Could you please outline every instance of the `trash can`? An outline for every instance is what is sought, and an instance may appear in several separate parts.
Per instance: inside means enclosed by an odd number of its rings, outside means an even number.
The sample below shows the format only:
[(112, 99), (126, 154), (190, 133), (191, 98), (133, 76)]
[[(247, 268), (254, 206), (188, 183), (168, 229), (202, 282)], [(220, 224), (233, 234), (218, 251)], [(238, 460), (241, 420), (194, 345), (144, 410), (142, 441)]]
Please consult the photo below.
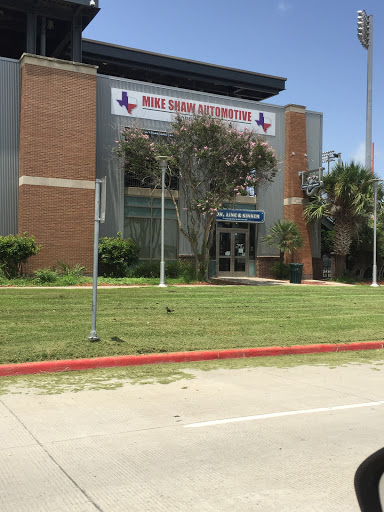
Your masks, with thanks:
[(298, 284), (302, 284), (301, 283), (303, 264), (295, 263), (290, 263), (289, 269), (290, 271), (290, 283)]

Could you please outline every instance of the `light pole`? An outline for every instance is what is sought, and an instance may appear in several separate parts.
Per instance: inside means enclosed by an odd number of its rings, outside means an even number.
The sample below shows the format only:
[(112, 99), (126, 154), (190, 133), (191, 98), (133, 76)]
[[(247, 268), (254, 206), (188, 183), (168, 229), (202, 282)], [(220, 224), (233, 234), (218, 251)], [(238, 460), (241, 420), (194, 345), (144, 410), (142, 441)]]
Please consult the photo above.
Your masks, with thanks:
[(162, 184), (161, 207), (161, 251), (160, 274), (160, 282), (159, 287), (165, 287), (167, 286), (164, 281), (165, 279), (165, 272), (164, 249), (164, 214), (165, 192), (165, 174), (167, 167), (167, 163), (170, 157), (166, 156), (157, 156), (156, 159), (159, 163), (159, 165), (162, 175)]
[(371, 286), (374, 287), (378, 287), (377, 280), (377, 275), (376, 254), (377, 250), (376, 249), (376, 228), (377, 206), (377, 193), (379, 182), (383, 181), (379, 179), (373, 179), (374, 199), (374, 232), (373, 255), (373, 267), (372, 282)]
[(341, 153), (335, 153), (334, 149), (330, 151), (324, 152), (322, 154), (322, 161), (323, 163), (328, 162), (328, 175), (329, 173), (329, 164), (330, 162), (335, 160), (335, 158), (338, 158), (338, 164), (341, 164)]
[(373, 16), (366, 14), (365, 10), (359, 10), (358, 12), (358, 38), (364, 48), (368, 50), (367, 81), (367, 94), (366, 117), (366, 137), (365, 160), (365, 166), (368, 170), (372, 168), (372, 78), (373, 44)]

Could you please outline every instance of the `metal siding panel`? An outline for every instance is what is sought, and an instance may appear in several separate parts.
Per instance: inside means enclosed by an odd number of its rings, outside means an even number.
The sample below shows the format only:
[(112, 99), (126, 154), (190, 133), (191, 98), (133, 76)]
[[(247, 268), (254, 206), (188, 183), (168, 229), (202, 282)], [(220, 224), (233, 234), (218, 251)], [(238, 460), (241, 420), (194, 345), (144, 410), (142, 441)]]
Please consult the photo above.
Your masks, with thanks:
[(96, 177), (98, 178), (107, 177), (107, 187), (105, 223), (101, 224), (100, 229), (100, 236), (116, 236), (117, 232), (123, 232), (124, 228), (124, 179), (120, 162), (116, 155), (113, 153), (114, 141), (118, 139), (122, 127), (111, 114), (110, 81), (105, 77), (97, 76), (97, 112)]
[(275, 177), (273, 182), (260, 187), (257, 193), (257, 209), (265, 211), (265, 222), (262, 224), (258, 224), (256, 233), (257, 239), (257, 256), (278, 256), (279, 252), (277, 248), (269, 246), (262, 242), (262, 238), (268, 234), (268, 230), (279, 220), (283, 219), (284, 207), (284, 176), (285, 154), (285, 107), (275, 107), (275, 110), (268, 104), (268, 110), (276, 113), (276, 137), (266, 137), (266, 139), (271, 145), (275, 149), (275, 153), (279, 163), (278, 167), (279, 171)]
[[(221, 105), (235, 106), (242, 108), (258, 109), (271, 112), (276, 114), (276, 136), (266, 136), (265, 138), (275, 150), (281, 169), (274, 181), (261, 189), (258, 198), (258, 209), (265, 210), (266, 214), (265, 224), (260, 225), (260, 234), (258, 246), (258, 255), (270, 255), (274, 250), (260, 243), (260, 238), (265, 234), (267, 229), (283, 216), (284, 175), (283, 171), (284, 165), (285, 107), (270, 104), (199, 92), (113, 77), (98, 74), (97, 119), (97, 177), (107, 176), (108, 184), (106, 222), (101, 227), (101, 236), (114, 236), (118, 230), (123, 231), (124, 221), (124, 202), (123, 177), (119, 160), (113, 153), (114, 141), (118, 139), (121, 131), (125, 126), (137, 125), (137, 120), (111, 114), (111, 88), (119, 88), (142, 92), (153, 95), (168, 95), (175, 98), (181, 98), (198, 102), (213, 102), (218, 101)], [(171, 124), (163, 121), (149, 120), (142, 120), (142, 127), (149, 130), (167, 131), (171, 130)], [(186, 254), (191, 252), (189, 244), (180, 232), (179, 253)]]
[(16, 234), (18, 230), (18, 190), (19, 168), (19, 135), (20, 113), (20, 75), (19, 62), (13, 60), (0, 58), (0, 173), (0, 235)]
[[(306, 127), (307, 147), (308, 163), (309, 169), (316, 169), (322, 166), (322, 126), (323, 118), (322, 114), (314, 112), (306, 112)], [(312, 257), (319, 258), (321, 257), (321, 222), (311, 224), (311, 245)]]

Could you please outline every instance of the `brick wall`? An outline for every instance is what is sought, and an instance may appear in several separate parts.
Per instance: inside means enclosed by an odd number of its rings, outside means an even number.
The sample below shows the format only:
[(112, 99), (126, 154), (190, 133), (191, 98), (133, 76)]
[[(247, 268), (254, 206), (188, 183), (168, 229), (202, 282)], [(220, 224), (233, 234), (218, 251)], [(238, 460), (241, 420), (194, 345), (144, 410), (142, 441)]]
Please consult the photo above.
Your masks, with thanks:
[(37, 242), (42, 245), (41, 252), (29, 259), (24, 269), (26, 273), (30, 273), (37, 269), (55, 265), (59, 262), (64, 262), (71, 265), (80, 264), (87, 267), (87, 273), (92, 275), (93, 257), (94, 213), (94, 190), (54, 187), (22, 185), (19, 200), (19, 215), (22, 220), (22, 229), (20, 233), (25, 231), (29, 234), (33, 234)]
[(310, 229), (304, 220), (303, 215), (304, 206), (308, 200), (301, 189), (301, 181), (298, 173), (308, 169), (307, 156), (305, 107), (294, 105), (287, 105), (285, 117), (285, 160), (284, 183), (284, 219), (294, 221), (298, 226), (304, 240), (304, 245), (302, 249), (295, 254), (295, 262), (303, 263), (303, 279), (312, 279), (313, 275), (313, 271), (310, 238)]
[(96, 67), (37, 56), (23, 55), (20, 62), (21, 68), (20, 156), (19, 209), (19, 233), (34, 234), (37, 242), (42, 245), (42, 250), (26, 264), (26, 272), (31, 272), (37, 268), (55, 265), (59, 260), (72, 265), (76, 263), (86, 266), (92, 273), (94, 210), (94, 194), (96, 143)]
[(257, 257), (256, 262), (256, 277), (263, 278), (272, 278), (274, 277), (272, 273), (271, 268), (273, 264), (280, 261), (280, 259), (278, 256), (274, 257), (274, 256), (269, 257), (263, 256), (265, 257)]

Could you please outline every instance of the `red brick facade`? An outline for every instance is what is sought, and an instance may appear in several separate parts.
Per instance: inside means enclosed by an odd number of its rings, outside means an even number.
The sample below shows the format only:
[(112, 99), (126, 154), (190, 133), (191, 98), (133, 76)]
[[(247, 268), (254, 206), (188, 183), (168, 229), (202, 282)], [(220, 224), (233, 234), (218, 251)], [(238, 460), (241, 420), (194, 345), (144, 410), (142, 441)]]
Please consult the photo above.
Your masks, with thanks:
[(34, 269), (55, 265), (59, 261), (72, 265), (76, 263), (87, 266), (88, 272), (92, 273), (94, 206), (94, 188), (96, 161), (96, 67), (29, 55), (24, 55), (21, 60), (20, 162), (19, 205), (19, 232), (35, 236), (37, 243), (43, 245), (40, 253), (29, 260), (25, 270), (31, 273)]
[(304, 246), (295, 256), (296, 262), (304, 263), (303, 270), (303, 279), (312, 279), (313, 275), (312, 256), (310, 238), (310, 226), (304, 221), (303, 214), (304, 206), (307, 200), (301, 188), (301, 180), (298, 173), (308, 169), (307, 158), (306, 130), (305, 107), (294, 105), (287, 105), (285, 119), (285, 158), (284, 181), (284, 219), (293, 221), (297, 224), (304, 239)]
[(280, 258), (277, 256), (265, 256), (263, 257), (257, 257), (256, 262), (256, 276), (260, 278), (271, 278), (273, 277), (271, 267), (272, 269), (273, 264), (280, 261)]

